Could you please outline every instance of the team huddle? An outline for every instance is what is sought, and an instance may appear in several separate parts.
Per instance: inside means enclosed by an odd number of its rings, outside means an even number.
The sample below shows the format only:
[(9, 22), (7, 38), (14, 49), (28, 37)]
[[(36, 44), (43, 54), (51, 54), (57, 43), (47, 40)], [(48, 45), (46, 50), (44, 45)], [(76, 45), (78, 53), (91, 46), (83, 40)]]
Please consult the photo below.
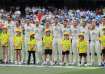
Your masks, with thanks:
[[(6, 64), (10, 63), (19, 64), (24, 64), (22, 63), (29, 64), (42, 64), (46, 65), (48, 64), (53, 65), (57, 64), (57, 65), (61, 64), (59, 65), (105, 65), (105, 16), (102, 17), (101, 22), (100, 21), (98, 27), (97, 24), (97, 20), (94, 18), (89, 21), (85, 21), (83, 16), (82, 18), (81, 16), (81, 20), (78, 21), (78, 19), (74, 18), (72, 20), (68, 21), (69, 20), (65, 18), (62, 22), (63, 23), (59, 22), (59, 20), (57, 16), (54, 17), (54, 19), (47, 20), (45, 23), (45, 25), (40, 24), (40, 21), (36, 20), (34, 21), (29, 19), (27, 20), (20, 19), (13, 21), (11, 16), (9, 14), (7, 17), (7, 21), (3, 22), (0, 19), (0, 24), (3, 24), (1, 29), (2, 31), (0, 35), (0, 46), (3, 52), (3, 63)], [(32, 61), (31, 56), (32, 54), (33, 59)], [(24, 25), (19, 25), (22, 24)]]

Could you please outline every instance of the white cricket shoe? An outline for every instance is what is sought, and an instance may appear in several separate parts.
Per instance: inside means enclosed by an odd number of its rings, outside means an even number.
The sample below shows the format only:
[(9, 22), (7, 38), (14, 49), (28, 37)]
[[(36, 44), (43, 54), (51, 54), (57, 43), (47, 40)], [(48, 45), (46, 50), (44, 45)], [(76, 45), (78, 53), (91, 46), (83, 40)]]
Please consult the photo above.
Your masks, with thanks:
[(79, 63), (78, 66), (82, 66), (83, 65)]
[(84, 64), (84, 66), (88, 66), (88, 64)]
[(20, 65), (23, 63), (21, 62), (17, 63)]
[(50, 65), (54, 65), (54, 62), (50, 61)]
[(16, 66), (18, 63), (16, 60), (15, 62)]
[(65, 64), (62, 62), (58, 64), (63, 65)]
[(42, 65), (46, 65), (47, 63), (45, 60), (42, 64)]

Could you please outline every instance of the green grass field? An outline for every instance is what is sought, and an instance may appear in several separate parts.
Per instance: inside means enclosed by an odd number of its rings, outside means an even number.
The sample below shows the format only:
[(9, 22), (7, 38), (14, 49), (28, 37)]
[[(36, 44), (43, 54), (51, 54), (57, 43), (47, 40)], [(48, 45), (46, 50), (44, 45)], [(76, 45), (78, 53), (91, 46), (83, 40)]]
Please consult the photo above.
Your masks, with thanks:
[(92, 67), (88, 68), (90, 67), (86, 68), (88, 67), (84, 67), (80, 68), (82, 67), (76, 67), (78, 68), (74, 67), (72, 68), (71, 66), (70, 68), (64, 67), (45, 67), (47, 66), (43, 67), (29, 66), (30, 67), (26, 66), (28, 67), (20, 66), (0, 66), (0, 74), (16, 74), (14, 73), (19, 74), (105, 74), (105, 68), (97, 68), (93, 67), (92, 69)]

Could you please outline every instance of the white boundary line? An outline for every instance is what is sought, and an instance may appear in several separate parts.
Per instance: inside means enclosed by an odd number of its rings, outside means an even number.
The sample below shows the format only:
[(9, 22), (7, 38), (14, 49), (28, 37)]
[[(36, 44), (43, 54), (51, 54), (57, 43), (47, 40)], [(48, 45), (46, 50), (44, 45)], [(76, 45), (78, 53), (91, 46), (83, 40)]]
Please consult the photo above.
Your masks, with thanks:
[(45, 66), (33, 65), (20, 65), (8, 64), (4, 65), (6, 64), (0, 64), (0, 67), (30, 67), (43, 68), (66, 68), (70, 69), (68, 68), (73, 69), (99, 69), (104, 67), (85, 67), (73, 66)]

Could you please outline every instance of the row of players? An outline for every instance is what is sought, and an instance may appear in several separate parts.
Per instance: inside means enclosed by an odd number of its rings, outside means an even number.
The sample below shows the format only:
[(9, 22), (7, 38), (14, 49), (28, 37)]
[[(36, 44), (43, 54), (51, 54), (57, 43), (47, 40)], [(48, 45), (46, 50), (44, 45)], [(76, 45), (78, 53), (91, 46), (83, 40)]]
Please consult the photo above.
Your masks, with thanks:
[[(14, 29), (10, 19), (10, 17), (8, 23), (10, 25), (2, 27), (3, 31), (0, 37), (1, 40), (0, 40), (2, 48), (3, 48), (3, 62), (6, 63), (8, 62), (8, 51), (10, 52), (10, 56), (11, 62), (13, 59), (13, 54), (14, 48), (16, 51), (16, 63), (20, 63), (21, 61), (21, 50), (24, 44), (25, 48), (24, 48), (25, 50), (24, 52), (25, 56), (27, 56), (27, 54), (25, 51), (27, 51), (26, 49), (28, 49), (28, 53), (29, 54), (28, 59), (28, 65), (30, 61), (31, 52), (33, 54), (34, 58), (34, 64), (36, 63), (35, 60), (36, 58), (38, 62), (41, 62), (43, 58), (44, 60), (44, 64), (46, 64), (46, 61), (47, 55), (50, 55), (51, 64), (52, 63), (56, 62), (54, 61), (63, 62), (61, 63), (64, 64), (64, 59), (66, 55), (67, 63), (68, 63), (71, 61), (72, 64), (75, 64), (77, 62), (78, 58), (78, 53), (80, 57), (79, 59), (81, 60), (79, 61), (81, 65), (81, 63), (82, 55), (84, 59), (84, 63), (89, 62), (92, 64), (95, 62), (95, 55), (94, 55), (96, 52), (98, 60), (98, 64), (103, 64), (105, 63), (104, 59), (105, 61), (104, 55), (105, 57), (104, 43), (104, 39), (105, 41), (103, 34), (104, 36), (104, 30), (105, 20), (105, 16), (104, 18), (103, 16), (101, 25), (97, 26), (96, 27), (96, 22), (97, 21), (93, 20), (87, 24), (89, 25), (84, 25), (80, 26), (77, 21), (77, 20), (74, 19), (72, 22), (72, 24), (69, 28), (68, 21), (66, 20), (64, 20), (63, 26), (56, 21), (55, 22), (53, 25), (53, 26), (46, 24), (45, 31), (45, 33), (42, 33), (42, 26), (38, 24), (36, 24), (36, 26), (32, 32), (27, 32), (26, 31), (24, 36), (22, 35), (22, 31), (20, 27), (21, 26), (16, 26), (15, 30), (16, 34), (14, 37), (14, 34), (13, 29)], [(102, 55), (103, 57), (101, 60), (101, 49), (103, 49), (102, 51)], [(71, 58), (69, 62), (69, 54), (72, 59)], [(39, 57), (35, 58), (35, 52), (37, 57), (38, 56)], [(25, 29), (29, 27), (27, 25)], [(36, 47), (34, 51), (33, 50), (36, 45)], [(62, 35), (62, 30), (63, 32), (64, 35)], [(29, 33), (30, 33), (30, 37), (29, 38)], [(43, 56), (43, 52), (44, 54), (44, 59)], [(61, 60), (61, 55), (62, 57), (62, 61)], [(80, 41), (84, 40), (83, 41), (83, 42)], [(9, 47), (10, 51), (8, 49)], [(84, 34), (79, 34), (82, 33)], [(78, 38), (79, 35), (79, 40)], [(44, 53), (43, 51), (44, 48)], [(11, 44), (8, 44), (9, 43)]]

